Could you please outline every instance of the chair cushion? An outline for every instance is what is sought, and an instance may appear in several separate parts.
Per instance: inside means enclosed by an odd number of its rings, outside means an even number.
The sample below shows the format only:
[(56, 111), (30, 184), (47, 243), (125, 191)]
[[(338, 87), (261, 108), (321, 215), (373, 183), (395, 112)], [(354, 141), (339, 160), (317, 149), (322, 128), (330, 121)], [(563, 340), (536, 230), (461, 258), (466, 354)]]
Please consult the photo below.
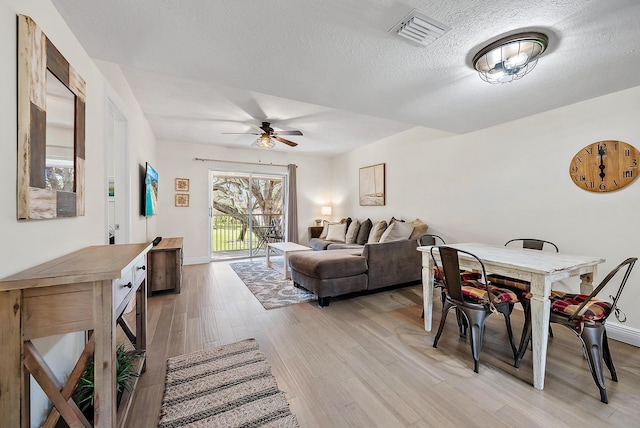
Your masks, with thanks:
[[(552, 296), (551, 311), (557, 313), (568, 315), (574, 314), (575, 310), (590, 296), (582, 294), (574, 294), (559, 292), (555, 292)], [(611, 311), (612, 305), (610, 302), (601, 299), (593, 298), (585, 306), (578, 315), (578, 319), (589, 321), (598, 321), (608, 316)]]
[[(486, 286), (477, 280), (465, 280), (462, 284), (462, 292), (465, 297), (474, 302), (483, 303), (487, 301)], [(491, 287), (492, 293), (497, 301), (501, 303), (507, 302), (516, 303), (519, 301), (517, 295), (511, 290), (493, 286)]]
[(488, 274), (487, 279), (492, 283), (501, 286), (524, 291), (530, 291), (530, 282), (505, 276), (492, 274)]

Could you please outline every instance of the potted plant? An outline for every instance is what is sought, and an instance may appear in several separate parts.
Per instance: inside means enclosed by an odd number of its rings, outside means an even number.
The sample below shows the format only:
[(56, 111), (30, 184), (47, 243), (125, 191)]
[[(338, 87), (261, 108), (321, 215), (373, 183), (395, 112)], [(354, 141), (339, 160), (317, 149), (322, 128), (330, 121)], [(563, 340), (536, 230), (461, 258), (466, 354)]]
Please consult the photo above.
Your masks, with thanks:
[(316, 226), (320, 226), (322, 222), (322, 219), (315, 219)]
[[(134, 349), (132, 350), (127, 350), (124, 344), (120, 343), (117, 347), (116, 352), (116, 383), (117, 403), (119, 404), (122, 393), (126, 390), (131, 390), (135, 378), (140, 377), (136, 367), (136, 361), (143, 356), (144, 351)], [(87, 365), (72, 395), (72, 398), (89, 421), (93, 421), (94, 387), (94, 363), (93, 358)]]

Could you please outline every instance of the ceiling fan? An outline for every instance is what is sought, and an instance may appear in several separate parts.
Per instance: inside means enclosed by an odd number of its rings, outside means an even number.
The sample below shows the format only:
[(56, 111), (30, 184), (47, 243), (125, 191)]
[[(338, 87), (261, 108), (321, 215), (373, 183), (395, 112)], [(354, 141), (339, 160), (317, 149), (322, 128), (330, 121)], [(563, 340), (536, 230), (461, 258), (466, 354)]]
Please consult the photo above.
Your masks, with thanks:
[(269, 122), (262, 122), (262, 126), (258, 126), (253, 124), (249, 124), (259, 132), (239, 133), (223, 133), (226, 134), (244, 134), (257, 135), (259, 136), (254, 145), (265, 148), (270, 148), (275, 145), (272, 140), (276, 140), (285, 144), (291, 147), (297, 146), (299, 144), (281, 137), (279, 135), (294, 135), (303, 136), (302, 132), (297, 130), (291, 131), (276, 131), (271, 127)]

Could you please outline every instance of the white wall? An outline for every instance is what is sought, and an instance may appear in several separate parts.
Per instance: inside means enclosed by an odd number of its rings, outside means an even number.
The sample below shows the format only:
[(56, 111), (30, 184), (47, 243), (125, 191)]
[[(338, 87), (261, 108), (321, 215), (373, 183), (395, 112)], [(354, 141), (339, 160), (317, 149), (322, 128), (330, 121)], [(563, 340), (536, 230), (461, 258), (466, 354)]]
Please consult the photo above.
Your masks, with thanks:
[[(297, 165), (299, 242), (307, 242), (307, 227), (314, 224), (314, 219), (320, 217), (320, 207), (331, 202), (331, 187), (332, 167), (330, 159), (285, 152), (254, 149), (237, 149), (211, 145), (164, 141), (158, 141), (159, 206), (158, 225), (158, 234), (164, 237), (184, 236), (184, 255), (186, 264), (209, 262), (209, 171), (215, 169), (243, 171), (248, 170), (281, 173), (285, 173), (287, 168), (268, 166), (269, 163), (283, 165), (292, 163)], [(190, 178), (190, 207), (174, 207), (175, 190), (174, 186), (175, 178)], [(266, 164), (245, 166), (236, 163), (195, 161), (195, 157), (250, 162), (260, 162)]]
[[(107, 212), (106, 179), (104, 158), (105, 150), (105, 132), (104, 125), (107, 85), (105, 79), (71, 32), (49, 0), (0, 0), (0, 68), (0, 142), (0, 169), (4, 183), (0, 188), (0, 232), (4, 245), (0, 246), (0, 278), (9, 275), (87, 246), (106, 243)], [(86, 82), (86, 212), (86, 216), (51, 220), (17, 221), (16, 195), (17, 159), (17, 113), (16, 109), (17, 91), (17, 39), (17, 14), (25, 14), (32, 18), (83, 78)], [(83, 333), (66, 335), (37, 340), (35, 344), (61, 381), (72, 368), (83, 346)], [(155, 140), (142, 116), (137, 114), (127, 118), (134, 131), (131, 143), (137, 145), (141, 154), (134, 162), (151, 157), (155, 152)], [(48, 404), (39, 387), (32, 387), (32, 426), (39, 426)], [(135, 112), (137, 103), (124, 94), (119, 101), (123, 111)], [(139, 242), (145, 240), (138, 225), (134, 235)], [(137, 173), (137, 163), (131, 169), (132, 177)]]
[[(621, 140), (640, 148), (640, 87), (638, 87), (475, 132), (437, 140), (419, 141), (415, 138), (417, 131), (397, 135), (341, 156), (334, 164), (335, 182), (349, 184), (335, 186), (335, 192), (343, 202), (337, 210), (342, 216), (349, 215), (355, 218), (389, 219), (392, 215), (410, 220), (418, 217), (430, 225), (429, 232), (443, 236), (447, 242), (482, 242), (502, 245), (509, 239), (519, 237), (541, 238), (555, 242), (563, 252), (600, 256), (608, 261), (599, 267), (596, 281), (601, 280), (610, 270), (627, 257), (640, 256), (638, 213), (640, 209), (640, 180), (618, 191), (602, 194), (588, 192), (576, 187), (569, 175), (569, 164), (575, 153), (588, 144), (606, 139)], [(630, 278), (619, 305), (629, 319), (624, 325), (616, 324), (614, 316), (610, 320), (610, 335), (640, 347), (640, 312), (634, 309), (640, 304), (640, 265)], [(381, 162), (386, 163), (387, 202), (385, 207), (358, 207), (358, 168)], [(577, 290), (577, 282), (568, 281), (560, 286)]]

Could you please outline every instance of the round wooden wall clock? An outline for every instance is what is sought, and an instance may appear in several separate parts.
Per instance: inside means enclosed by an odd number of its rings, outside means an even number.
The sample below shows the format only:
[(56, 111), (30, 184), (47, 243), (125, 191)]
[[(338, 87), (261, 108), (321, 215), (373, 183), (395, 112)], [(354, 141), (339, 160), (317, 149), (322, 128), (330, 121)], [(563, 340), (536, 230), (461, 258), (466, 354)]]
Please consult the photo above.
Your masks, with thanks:
[(640, 159), (640, 152), (633, 146), (625, 142), (614, 140), (605, 140), (590, 144), (576, 153), (571, 162), (569, 169), (570, 176), (578, 187), (591, 192), (606, 192), (618, 190), (628, 185), (638, 177), (638, 163)]

